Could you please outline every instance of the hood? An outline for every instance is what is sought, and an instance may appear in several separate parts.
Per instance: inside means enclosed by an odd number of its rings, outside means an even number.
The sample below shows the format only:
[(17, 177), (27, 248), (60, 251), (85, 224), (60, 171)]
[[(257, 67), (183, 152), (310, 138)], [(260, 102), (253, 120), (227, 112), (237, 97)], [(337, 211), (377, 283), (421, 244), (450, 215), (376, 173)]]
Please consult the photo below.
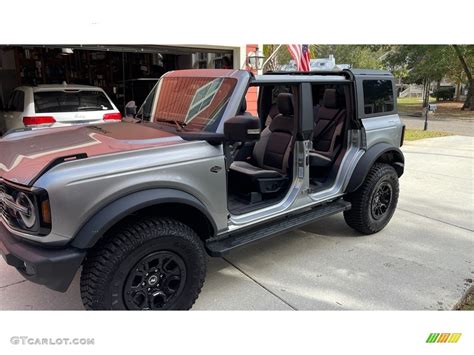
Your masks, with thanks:
[(45, 169), (54, 164), (60, 159), (66, 157), (74, 159), (77, 154), (82, 158), (143, 149), (177, 144), (185, 142), (178, 135), (158, 129), (155, 125), (147, 123), (138, 123), (119, 122), (96, 125), (67, 127), (63, 128), (52, 128), (8, 135), (0, 140), (0, 178), (24, 185), (30, 185)]

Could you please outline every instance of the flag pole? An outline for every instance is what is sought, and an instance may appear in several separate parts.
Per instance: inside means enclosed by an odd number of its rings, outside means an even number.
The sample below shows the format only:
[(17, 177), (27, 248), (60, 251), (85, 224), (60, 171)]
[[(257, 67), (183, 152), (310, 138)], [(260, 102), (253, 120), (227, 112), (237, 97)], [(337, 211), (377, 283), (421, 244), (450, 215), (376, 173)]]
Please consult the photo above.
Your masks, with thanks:
[(262, 69), (263, 69), (268, 62), (276, 55), (277, 51), (281, 48), (282, 44), (280, 44), (265, 61), (263, 64)]

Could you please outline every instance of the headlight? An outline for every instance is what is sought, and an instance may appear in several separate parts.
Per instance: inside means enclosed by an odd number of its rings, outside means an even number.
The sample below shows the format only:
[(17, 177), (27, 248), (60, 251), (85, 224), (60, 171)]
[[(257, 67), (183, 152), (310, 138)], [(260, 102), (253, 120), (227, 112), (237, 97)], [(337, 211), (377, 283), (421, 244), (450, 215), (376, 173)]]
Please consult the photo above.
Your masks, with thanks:
[(31, 229), (35, 226), (37, 219), (36, 217), (37, 213), (36, 209), (33, 203), (29, 197), (25, 193), (21, 192), (17, 194), (16, 200), (17, 210), (17, 215), (22, 223), (27, 229)]
[(0, 180), (0, 217), (13, 229), (36, 235), (47, 235), (51, 229), (51, 216), (48, 196), (45, 190), (35, 188), (29, 189), (25, 187), (14, 185)]

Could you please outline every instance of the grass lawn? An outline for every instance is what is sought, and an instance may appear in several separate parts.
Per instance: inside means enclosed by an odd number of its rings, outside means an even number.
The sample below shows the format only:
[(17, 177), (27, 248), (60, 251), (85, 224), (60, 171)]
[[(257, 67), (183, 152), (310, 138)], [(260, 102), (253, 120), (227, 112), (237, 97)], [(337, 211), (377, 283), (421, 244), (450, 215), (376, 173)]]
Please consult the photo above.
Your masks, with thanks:
[(421, 139), (430, 138), (449, 136), (453, 134), (447, 132), (433, 131), (427, 131), (412, 129), (406, 129), (405, 133), (405, 137), (404, 140), (407, 141), (413, 141)]
[(461, 310), (474, 310), (474, 295), (471, 294), (466, 301), (466, 303), (462, 306)]
[(465, 296), (461, 302), (455, 307), (455, 309), (460, 310), (469, 310), (473, 311), (474, 309), (474, 287), (471, 287), (467, 292)]
[[(467, 110), (462, 111), (461, 108), (464, 104), (462, 102), (444, 101), (436, 102), (435, 98), (430, 97), (429, 102), (437, 105), (437, 111), (433, 115), (434, 118), (439, 117), (446, 117), (474, 119), (474, 112)], [(399, 113), (404, 114), (416, 114), (421, 115), (422, 111), (422, 98), (409, 98), (398, 98), (397, 100)]]

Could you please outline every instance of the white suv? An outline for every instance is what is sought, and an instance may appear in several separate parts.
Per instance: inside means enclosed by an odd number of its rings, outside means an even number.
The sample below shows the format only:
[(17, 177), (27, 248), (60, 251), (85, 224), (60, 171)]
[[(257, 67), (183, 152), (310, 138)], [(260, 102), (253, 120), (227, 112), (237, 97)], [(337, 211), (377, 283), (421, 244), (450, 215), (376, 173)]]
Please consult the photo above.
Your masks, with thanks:
[(122, 115), (104, 91), (98, 87), (80, 85), (57, 84), (53, 85), (23, 86), (17, 88), (12, 92), (5, 111), (0, 112), (0, 135), (8, 131), (25, 127), (56, 127), (80, 124), (93, 124), (113, 120), (122, 120)]

